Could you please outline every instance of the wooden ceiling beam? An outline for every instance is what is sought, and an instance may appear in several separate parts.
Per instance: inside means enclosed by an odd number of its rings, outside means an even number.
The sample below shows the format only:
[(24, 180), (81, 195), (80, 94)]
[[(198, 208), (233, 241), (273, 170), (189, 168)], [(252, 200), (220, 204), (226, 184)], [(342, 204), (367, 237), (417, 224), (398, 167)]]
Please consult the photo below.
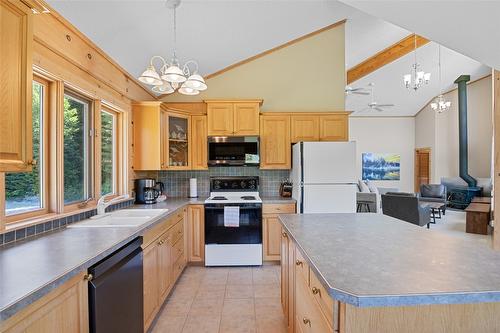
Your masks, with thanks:
[[(351, 68), (347, 72), (347, 84), (350, 84), (386, 65), (398, 59), (414, 50), (414, 41), (415, 33), (410, 35), (381, 51), (357, 65)], [(430, 41), (422, 36), (416, 35), (416, 43), (417, 49)]]

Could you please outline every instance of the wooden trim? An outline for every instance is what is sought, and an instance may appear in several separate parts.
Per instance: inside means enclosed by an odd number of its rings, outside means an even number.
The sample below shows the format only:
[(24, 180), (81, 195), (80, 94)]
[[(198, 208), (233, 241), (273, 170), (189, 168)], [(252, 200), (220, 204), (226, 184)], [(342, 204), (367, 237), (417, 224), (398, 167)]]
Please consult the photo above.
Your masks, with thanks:
[(0, 192), (0, 232), (2, 232), (5, 228), (5, 190), (4, 192), (5, 186), (5, 174), (1, 172), (0, 173), (0, 189), (2, 189)]
[(203, 100), (203, 102), (208, 104), (209, 103), (259, 103), (259, 105), (260, 107), (263, 103), (263, 99), (205, 99), (207, 100)]
[(224, 68), (220, 70), (205, 76), (205, 80), (207, 80), (222, 74), (228, 71), (260, 58), (280, 50), (284, 48), (297, 43), (301, 41), (312, 37), (346, 23), (346, 20), (344, 19), (315, 31), (302, 36), (287, 42), (283, 44), (250, 57), (241, 61), (235, 63)]
[[(350, 84), (355, 81), (396, 60), (413, 51), (414, 49), (414, 40), (415, 34), (412, 34), (399, 41), (365, 60), (359, 64), (351, 68), (347, 72), (347, 84)], [(429, 40), (418, 35), (417, 34), (416, 39), (417, 48), (421, 47), (429, 42)]]
[(336, 111), (314, 112), (303, 112), (305, 111), (297, 112), (283, 112), (281, 111), (277, 112), (267, 111), (265, 112), (260, 112), (260, 115), (271, 116), (275, 115), (277, 116), (282, 115), (289, 116), (293, 115), (300, 116), (312, 116), (331, 115), (349, 115), (353, 113), (353, 111)]
[(495, 218), (500, 215), (497, 211), (500, 207), (500, 195), (496, 194), (500, 192), (500, 71), (496, 70), (493, 70), (494, 79), (492, 80), (493, 102), (493, 123), (494, 129), (493, 133), (494, 139), (494, 174), (493, 179), (494, 185), (493, 208), (495, 228), (493, 234), (493, 246), (495, 250), (500, 250), (500, 220)]

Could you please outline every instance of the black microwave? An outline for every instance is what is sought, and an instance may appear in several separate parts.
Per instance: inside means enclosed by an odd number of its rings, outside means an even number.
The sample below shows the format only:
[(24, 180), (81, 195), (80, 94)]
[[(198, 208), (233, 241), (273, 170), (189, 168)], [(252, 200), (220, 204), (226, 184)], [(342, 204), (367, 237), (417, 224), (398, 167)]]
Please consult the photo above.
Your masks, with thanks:
[(253, 136), (246, 136), (242, 137), (208, 137), (208, 165), (213, 166), (259, 166), (259, 137)]

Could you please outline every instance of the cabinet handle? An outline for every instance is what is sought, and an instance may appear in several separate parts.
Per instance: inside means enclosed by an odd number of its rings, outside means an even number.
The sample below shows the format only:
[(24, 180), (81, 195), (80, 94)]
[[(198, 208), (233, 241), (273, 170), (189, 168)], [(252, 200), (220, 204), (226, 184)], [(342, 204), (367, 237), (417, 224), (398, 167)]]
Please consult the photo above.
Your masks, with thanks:
[(298, 260), (296, 260), (296, 265), (298, 266), (302, 265), (302, 261)]
[(91, 274), (85, 274), (84, 276), (84, 280), (89, 281), (89, 282), (93, 280), (93, 275)]
[(288, 237), (286, 233), (284, 232), (283, 231), (282, 235), (285, 239), (286, 238)]
[(315, 295), (320, 293), (320, 290), (318, 288), (314, 287), (312, 287), (312, 293)]
[(33, 160), (29, 160), (24, 163), (26, 167), (27, 166), (36, 166), (37, 164), (37, 162), (34, 158)]
[(306, 326), (307, 325), (311, 326), (311, 322), (310, 319), (309, 319), (305, 317), (303, 318), (303, 322)]

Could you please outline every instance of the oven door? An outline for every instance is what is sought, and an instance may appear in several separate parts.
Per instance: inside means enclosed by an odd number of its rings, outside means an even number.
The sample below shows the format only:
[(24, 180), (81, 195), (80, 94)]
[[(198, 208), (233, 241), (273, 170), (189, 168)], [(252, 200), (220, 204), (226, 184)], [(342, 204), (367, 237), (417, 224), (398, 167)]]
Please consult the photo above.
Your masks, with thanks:
[[(205, 204), (205, 244), (262, 244), (262, 205), (258, 203), (241, 204), (237, 203), (223, 203), (219, 204)], [(224, 206), (240, 206), (239, 227), (224, 227)]]
[(250, 165), (259, 166), (259, 137), (208, 137), (208, 165), (215, 166), (233, 166)]

